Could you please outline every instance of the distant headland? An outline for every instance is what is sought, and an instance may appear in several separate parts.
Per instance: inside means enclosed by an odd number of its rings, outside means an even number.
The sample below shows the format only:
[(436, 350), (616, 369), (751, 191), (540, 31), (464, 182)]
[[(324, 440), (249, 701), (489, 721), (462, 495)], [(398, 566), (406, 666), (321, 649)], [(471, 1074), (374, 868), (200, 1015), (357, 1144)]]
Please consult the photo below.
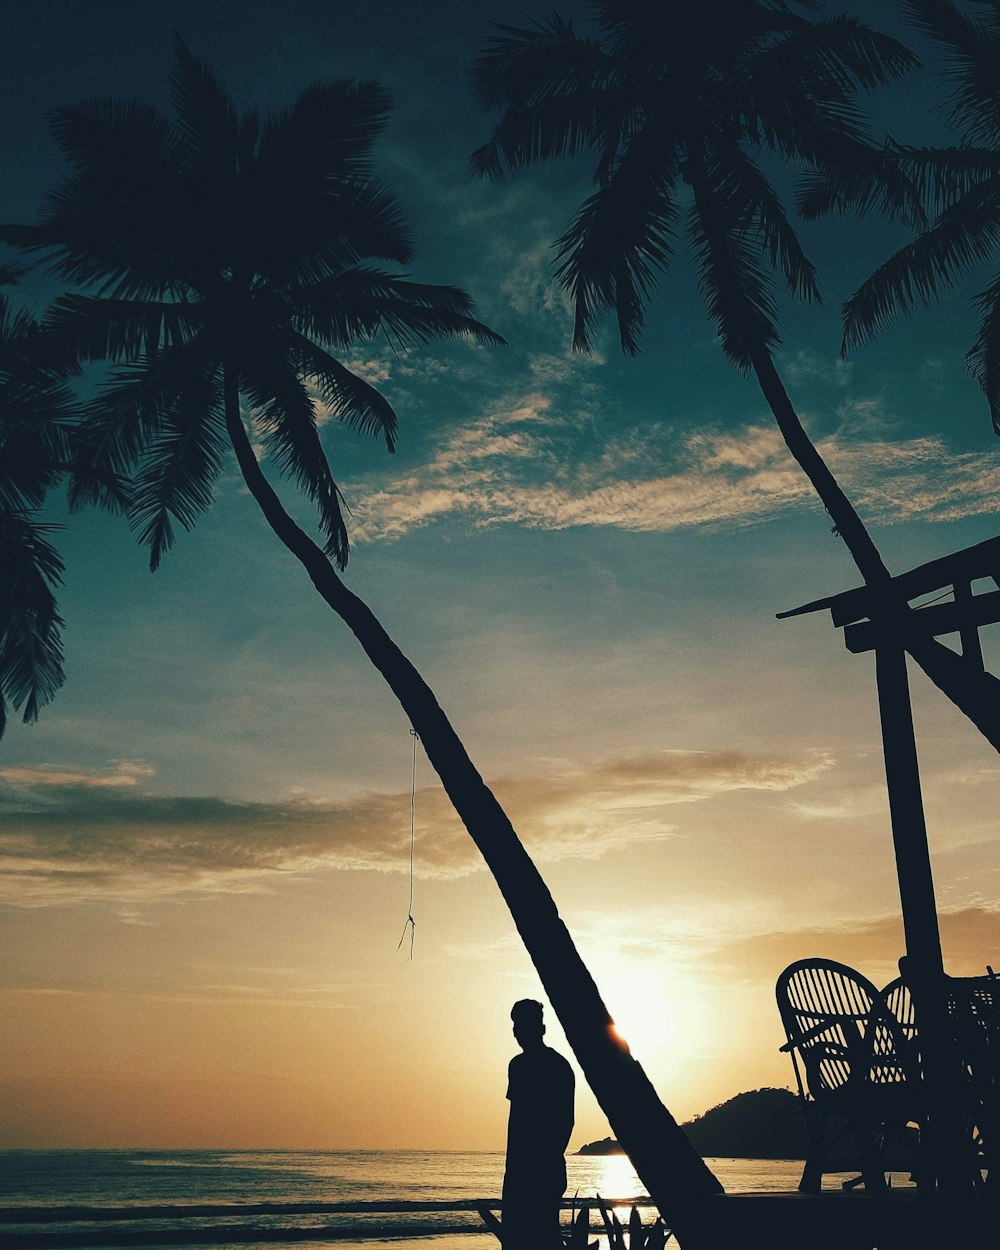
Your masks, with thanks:
[[(694, 1147), (705, 1157), (776, 1159), (804, 1159), (806, 1147), (806, 1134), (798, 1097), (787, 1089), (762, 1088), (741, 1093), (685, 1123), (682, 1127)], [(576, 1153), (580, 1155), (611, 1155), (624, 1153), (615, 1138), (608, 1137), (583, 1145)]]

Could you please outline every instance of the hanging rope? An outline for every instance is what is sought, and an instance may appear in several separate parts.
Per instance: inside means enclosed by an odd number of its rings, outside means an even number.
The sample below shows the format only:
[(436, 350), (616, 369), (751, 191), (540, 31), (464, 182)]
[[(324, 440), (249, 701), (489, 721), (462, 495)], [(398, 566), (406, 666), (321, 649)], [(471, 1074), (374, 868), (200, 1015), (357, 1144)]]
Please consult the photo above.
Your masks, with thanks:
[(408, 913), (399, 942), (397, 946), (397, 951), (402, 947), (408, 928), (410, 933), (410, 941), (409, 958), (412, 962), (415, 934), (415, 921), (412, 914), (414, 886), (414, 841), (415, 819), (415, 781), (417, 744), (419, 737), (416, 731), (411, 728), (409, 732), (413, 740), (411, 777), (410, 818), (409, 886)]

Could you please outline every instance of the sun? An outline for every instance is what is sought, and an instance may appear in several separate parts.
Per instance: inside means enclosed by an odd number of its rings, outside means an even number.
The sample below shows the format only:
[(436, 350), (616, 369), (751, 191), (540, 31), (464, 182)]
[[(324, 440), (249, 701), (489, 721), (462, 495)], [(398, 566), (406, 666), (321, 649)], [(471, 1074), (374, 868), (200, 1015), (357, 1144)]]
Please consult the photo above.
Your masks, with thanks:
[(681, 986), (660, 974), (645, 975), (633, 967), (618, 967), (597, 978), (615, 1026), (615, 1031), (629, 1046), (634, 1055), (640, 1058), (685, 1047), (686, 1036), (690, 1023), (690, 1013), (687, 993), (680, 993)]

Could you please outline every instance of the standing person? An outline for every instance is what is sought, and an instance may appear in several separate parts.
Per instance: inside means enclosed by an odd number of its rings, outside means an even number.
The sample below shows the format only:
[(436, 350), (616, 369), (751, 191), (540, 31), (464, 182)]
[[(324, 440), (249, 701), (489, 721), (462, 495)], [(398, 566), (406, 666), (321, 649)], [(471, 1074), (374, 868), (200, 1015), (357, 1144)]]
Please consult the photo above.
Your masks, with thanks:
[(559, 1208), (567, 1183), (565, 1152), (574, 1123), (574, 1074), (566, 1059), (544, 1043), (543, 1005), (533, 999), (516, 1001), (511, 1010), (514, 1037), (523, 1051), (509, 1062), (507, 1097), (510, 1103), (505, 1174), (502, 1197), (503, 1250), (555, 1250), (559, 1245)]

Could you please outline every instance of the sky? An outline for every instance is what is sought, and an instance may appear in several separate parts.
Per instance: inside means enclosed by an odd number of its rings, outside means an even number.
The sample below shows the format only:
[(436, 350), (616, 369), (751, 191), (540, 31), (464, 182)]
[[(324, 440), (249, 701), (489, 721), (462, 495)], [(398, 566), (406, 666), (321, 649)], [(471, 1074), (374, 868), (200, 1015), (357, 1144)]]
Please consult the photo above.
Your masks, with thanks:
[[(672, 1113), (686, 1119), (744, 1089), (793, 1083), (772, 987), (792, 959), (820, 954), (855, 965), (880, 985), (893, 977), (902, 945), (871, 657), (849, 655), (825, 613), (779, 622), (775, 613), (858, 584), (850, 558), (784, 447), (757, 389), (722, 358), (683, 248), (651, 303), (641, 356), (624, 359), (609, 325), (589, 357), (571, 352), (571, 315), (552, 275), (550, 248), (590, 184), (586, 164), (559, 163), (492, 187), (473, 182), (466, 161), (491, 128), (470, 94), (467, 72), (493, 21), (516, 21), (523, 4), (284, 1), (8, 0), (0, 16), (7, 79), (0, 103), (0, 220), (30, 221), (62, 167), (44, 126), (47, 108), (99, 94), (166, 102), (173, 29), (215, 68), (242, 108), (279, 106), (316, 78), (373, 75), (390, 87), (397, 109), (377, 153), (377, 172), (401, 197), (416, 236), (415, 278), (465, 287), (507, 348), (442, 343), (401, 356), (374, 342), (348, 362), (387, 394), (401, 418), (396, 455), (319, 415), (325, 445), (352, 512), (348, 579), (427, 679), (536, 861), (615, 1018)], [(257, 514), (231, 463), (209, 512), (152, 574), (122, 519), (50, 506), (65, 562), (66, 684), (35, 726), (12, 725), (0, 750), (0, 1147), (503, 1148), (511, 1002), (544, 994), (496, 888), (418, 747), (415, 788), (414, 950), (396, 949), (407, 913), (412, 747), (407, 720), (356, 644)], [(961, 362), (976, 330), (968, 299), (983, 273), (844, 361), (839, 358), (839, 305), (904, 236), (882, 222), (841, 219), (801, 227), (825, 295), (821, 308), (784, 307), (780, 368), (805, 423), (895, 572), (994, 535), (1000, 457), (985, 403)], [(946, 967), (967, 976), (1000, 961), (996, 753), (916, 670), (911, 677)], [(912, 142), (941, 139), (935, 80), (923, 71), (872, 102), (875, 129)], [(609, 1131), (581, 1079), (572, 1148)], [(905, 27), (887, 2), (852, 8), (900, 36)], [(19, 293), (39, 313), (57, 288), (36, 276)], [(569, 1053), (550, 1011), (548, 1041)]]

